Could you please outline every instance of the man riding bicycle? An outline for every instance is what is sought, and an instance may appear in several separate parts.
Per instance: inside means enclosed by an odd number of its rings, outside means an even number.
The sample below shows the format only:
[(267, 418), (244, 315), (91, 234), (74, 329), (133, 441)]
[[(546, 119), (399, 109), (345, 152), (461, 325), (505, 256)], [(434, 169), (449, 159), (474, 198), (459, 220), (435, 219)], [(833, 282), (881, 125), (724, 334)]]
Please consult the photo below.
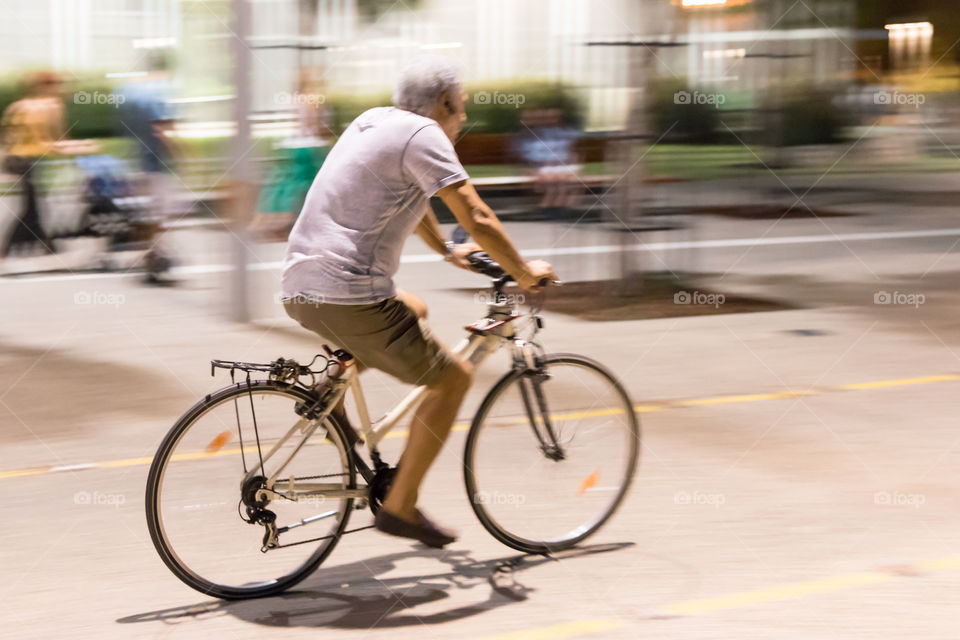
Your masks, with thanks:
[[(378, 531), (414, 539), (437, 548), (456, 540), (454, 535), (427, 519), (417, 507), (419, 486), (446, 439), (471, 380), (471, 364), (455, 358), (430, 332), (424, 321), (428, 310), (422, 298), (397, 290), (393, 282), (406, 238), (415, 231), (431, 248), (459, 267), (468, 268), (466, 255), (484, 249), (522, 288), (533, 291), (556, 276), (546, 261), (523, 261), (492, 210), (481, 200), (452, 147), (465, 121), (465, 99), (458, 67), (446, 58), (432, 56), (415, 59), (402, 73), (393, 97), (394, 106), (373, 108), (356, 117), (333, 147), (309, 190), (300, 215), (291, 232), (282, 277), (284, 305), (287, 313), (304, 327), (342, 346), (354, 356), (359, 366), (377, 368), (409, 384), (428, 386), (428, 392), (415, 412), (396, 477), (374, 522)], [(440, 197), (477, 244), (452, 245), (445, 243), (428, 201), (433, 194)], [(342, 404), (336, 412), (343, 417)]]

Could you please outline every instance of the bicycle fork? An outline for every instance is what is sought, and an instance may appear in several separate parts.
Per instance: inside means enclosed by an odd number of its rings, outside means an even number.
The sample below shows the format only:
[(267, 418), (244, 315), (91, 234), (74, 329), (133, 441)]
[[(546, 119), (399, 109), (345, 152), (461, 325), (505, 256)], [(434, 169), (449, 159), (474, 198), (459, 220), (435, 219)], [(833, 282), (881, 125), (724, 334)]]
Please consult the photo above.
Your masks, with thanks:
[(531, 428), (545, 457), (557, 461), (565, 459), (566, 455), (557, 438), (552, 422), (543, 389), (543, 383), (550, 379), (550, 374), (544, 369), (541, 358), (537, 354), (533, 343), (518, 341), (514, 364), (521, 372), (519, 386), (524, 409)]

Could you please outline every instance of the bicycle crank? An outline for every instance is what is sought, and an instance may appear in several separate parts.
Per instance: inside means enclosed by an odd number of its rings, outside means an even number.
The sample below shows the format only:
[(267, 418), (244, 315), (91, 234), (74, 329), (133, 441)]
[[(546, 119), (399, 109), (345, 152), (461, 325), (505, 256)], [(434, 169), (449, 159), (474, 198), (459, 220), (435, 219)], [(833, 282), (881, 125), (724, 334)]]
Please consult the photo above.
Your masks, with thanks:
[(385, 465), (376, 467), (372, 480), (368, 484), (368, 500), (369, 506), (373, 514), (377, 514), (393, 482), (397, 472), (397, 468)]

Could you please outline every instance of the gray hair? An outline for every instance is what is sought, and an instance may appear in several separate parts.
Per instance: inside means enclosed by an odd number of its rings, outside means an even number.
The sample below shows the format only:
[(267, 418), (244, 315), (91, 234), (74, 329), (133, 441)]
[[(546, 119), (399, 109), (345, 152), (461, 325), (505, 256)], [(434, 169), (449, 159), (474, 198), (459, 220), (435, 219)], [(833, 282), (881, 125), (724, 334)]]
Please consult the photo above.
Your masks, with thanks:
[(453, 60), (437, 55), (425, 55), (414, 58), (401, 73), (392, 98), (394, 106), (425, 116), (428, 114), (439, 97), (447, 90), (459, 90), (462, 85), (460, 68)]

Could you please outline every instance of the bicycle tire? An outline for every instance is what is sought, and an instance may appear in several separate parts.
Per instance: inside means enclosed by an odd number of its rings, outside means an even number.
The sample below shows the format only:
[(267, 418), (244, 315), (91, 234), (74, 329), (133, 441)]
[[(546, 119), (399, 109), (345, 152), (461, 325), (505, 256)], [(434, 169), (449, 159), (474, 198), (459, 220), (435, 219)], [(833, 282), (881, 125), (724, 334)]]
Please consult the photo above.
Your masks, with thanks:
[[(265, 392), (285, 395), (302, 402), (312, 403), (317, 399), (307, 390), (273, 381), (259, 380), (234, 384), (207, 395), (181, 416), (163, 439), (151, 463), (146, 487), (145, 506), (148, 528), (154, 546), (166, 566), (185, 584), (206, 595), (229, 600), (259, 598), (279, 594), (300, 582), (316, 570), (334, 549), (342, 536), (353, 510), (353, 498), (346, 498), (344, 514), (330, 542), (313, 554), (297, 569), (283, 576), (252, 587), (236, 587), (220, 585), (205, 579), (183, 564), (164, 536), (160, 505), (160, 489), (167, 464), (176, 445), (193, 424), (210, 410), (235, 396), (246, 396), (250, 393)], [(343, 443), (348, 442), (338, 421), (332, 415), (327, 418), (328, 428), (336, 433), (341, 455), (345, 455), (348, 472), (348, 488), (356, 488), (356, 470), (353, 451)]]
[(558, 353), (543, 356), (542, 363), (545, 368), (558, 364), (568, 364), (589, 368), (606, 379), (629, 411), (630, 423), (629, 427), (634, 437), (628, 458), (627, 473), (614, 499), (604, 513), (581, 532), (568, 538), (556, 540), (531, 540), (514, 535), (499, 525), (489, 512), (483, 502), (472, 498), (478, 495), (478, 487), (473, 463), (479, 437), (485, 419), (500, 396), (523, 376), (532, 374), (530, 370), (514, 370), (504, 375), (489, 391), (473, 418), (465, 443), (463, 472), (466, 490), (472, 509), (486, 530), (496, 539), (507, 546), (522, 552), (542, 554), (563, 550), (574, 546), (595, 533), (609, 520), (625, 499), (635, 474), (639, 459), (640, 424), (628, 394), (616, 377), (599, 363), (589, 358), (575, 354)]

